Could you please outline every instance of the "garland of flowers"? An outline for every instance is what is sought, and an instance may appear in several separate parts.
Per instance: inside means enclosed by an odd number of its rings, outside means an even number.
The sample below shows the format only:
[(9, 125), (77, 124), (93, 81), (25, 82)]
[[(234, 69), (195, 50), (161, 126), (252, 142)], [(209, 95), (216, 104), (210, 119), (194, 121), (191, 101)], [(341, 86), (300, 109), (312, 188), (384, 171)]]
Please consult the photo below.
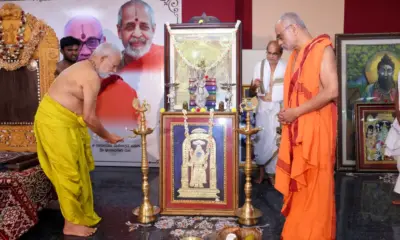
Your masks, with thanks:
[[(20, 48), (21, 51), (23, 48), (22, 54), (19, 53), (20, 58), (16, 62), (15, 60), (11, 61), (10, 60), (12, 59), (4, 59), (4, 57), (0, 58), (0, 69), (4, 69), (8, 71), (12, 71), (24, 66), (28, 65), (28, 64), (31, 59), (31, 58), (42, 38), (45, 33), (43, 30), (44, 26), (43, 22), (39, 20), (38, 19), (35, 23), (34, 27), (32, 28), (31, 37), (27, 44), (23, 44), (23, 35), (22, 38), (17, 41), (19, 41), (18, 45), (22, 45)], [(23, 15), (25, 19), (26, 19), (26, 15)], [(0, 44), (4, 44), (3, 40)], [(20, 36), (20, 33), (17, 35)], [(3, 55), (4, 56), (4, 52)]]
[(226, 47), (221, 54), (217, 59), (217, 60), (208, 65), (203, 68), (201, 68), (190, 62), (184, 55), (181, 50), (177, 46), (177, 42), (174, 35), (172, 34), (171, 33), (171, 28), (169, 23), (166, 23), (167, 29), (170, 34), (171, 38), (171, 41), (178, 53), (178, 54), (186, 65), (198, 71), (201, 70), (205, 70), (206, 73), (211, 69), (215, 67), (220, 64), (220, 63), (227, 55), (231, 48), (232, 44), (232, 40), (236, 35), (236, 33), (240, 24), (240, 21), (238, 20), (235, 26), (235, 30), (236, 31), (232, 32), (232, 37), (228, 45), (227, 43)]
[[(212, 130), (214, 123), (213, 124), (214, 109), (212, 109), (211, 108), (209, 116), (210, 115), (208, 123), (208, 134), (211, 138), (212, 134)], [(182, 110), (184, 121), (185, 137), (188, 138), (189, 136), (189, 130), (187, 120), (188, 119), (187, 115), (187, 111), (184, 109)]]
[[(4, 34), (3, 29), (3, 19), (0, 15), (0, 58), (5, 60), (9, 60), (13, 61), (18, 59), (20, 55), (20, 53), (24, 47), (23, 43), (24, 41), (24, 36), (26, 25), (26, 17), (24, 11), (21, 11), (21, 15), (20, 26), (17, 33), (16, 40), (17, 44), (12, 44), (6, 45), (5, 41), (3, 38)], [(10, 49), (14, 49), (13, 53)]]

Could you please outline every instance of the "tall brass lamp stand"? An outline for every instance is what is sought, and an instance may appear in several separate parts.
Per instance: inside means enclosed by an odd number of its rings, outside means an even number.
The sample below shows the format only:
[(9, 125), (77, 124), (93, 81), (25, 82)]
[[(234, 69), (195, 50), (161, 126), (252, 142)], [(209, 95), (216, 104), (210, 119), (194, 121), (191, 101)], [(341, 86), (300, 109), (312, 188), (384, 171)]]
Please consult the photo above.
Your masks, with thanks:
[(141, 169), (143, 176), (142, 184), (143, 196), (143, 201), (141, 205), (133, 210), (133, 214), (137, 216), (138, 222), (145, 224), (153, 222), (156, 220), (156, 216), (160, 211), (159, 207), (154, 206), (150, 203), (149, 196), (149, 185), (148, 180), (149, 166), (147, 156), (147, 147), (146, 136), (152, 133), (154, 129), (150, 128), (147, 128), (146, 123), (145, 112), (150, 109), (150, 105), (144, 100), (141, 106), (139, 100), (135, 99), (133, 102), (133, 106), (140, 114), (140, 123), (138, 128), (133, 130), (134, 136), (140, 135), (141, 137), (142, 152)]
[(261, 130), (260, 128), (251, 128), (250, 119), (250, 113), (254, 111), (256, 107), (255, 105), (246, 99), (244, 99), (240, 106), (240, 112), (246, 111), (246, 127), (235, 130), (241, 134), (246, 135), (246, 150), (245, 169), (246, 181), (244, 190), (245, 194), (245, 202), (243, 206), (236, 211), (236, 215), (239, 219), (238, 220), (239, 223), (245, 225), (253, 225), (257, 224), (258, 220), (262, 215), (261, 211), (253, 207), (251, 198), (252, 192), (251, 175), (252, 171), (251, 148), (251, 135), (255, 134)]

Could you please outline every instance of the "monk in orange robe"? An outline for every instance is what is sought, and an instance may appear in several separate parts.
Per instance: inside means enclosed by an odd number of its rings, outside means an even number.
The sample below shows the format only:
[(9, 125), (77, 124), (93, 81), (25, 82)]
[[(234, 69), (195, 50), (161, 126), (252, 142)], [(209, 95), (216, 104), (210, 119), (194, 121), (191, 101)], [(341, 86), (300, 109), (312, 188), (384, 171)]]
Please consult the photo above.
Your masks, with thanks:
[(102, 121), (123, 122), (137, 122), (139, 115), (139, 113), (133, 108), (132, 103), (134, 99), (138, 98), (136, 91), (132, 88), (117, 75), (113, 75), (103, 80), (100, 91), (98, 95), (97, 102), (96, 114)]
[(278, 22), (275, 27), (278, 42), (286, 50), (293, 51), (288, 62), (284, 82), (284, 107), (279, 114), (279, 120), (283, 124), (281, 142), (277, 164), (275, 188), (284, 195), (282, 213), (287, 218), (280, 238), (284, 240), (329, 240), (336, 239), (336, 217), (334, 187), (334, 171), (337, 116), (336, 99), (338, 95), (338, 78), (334, 52), (328, 35), (322, 35), (313, 39), (303, 22), (296, 13), (285, 13)]

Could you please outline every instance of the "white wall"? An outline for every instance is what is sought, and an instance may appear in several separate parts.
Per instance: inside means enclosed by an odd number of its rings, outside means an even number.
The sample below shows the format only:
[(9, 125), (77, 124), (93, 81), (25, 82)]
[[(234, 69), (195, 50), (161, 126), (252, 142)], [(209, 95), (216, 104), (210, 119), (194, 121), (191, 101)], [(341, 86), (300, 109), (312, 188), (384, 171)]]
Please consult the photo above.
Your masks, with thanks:
[(257, 63), (266, 57), (266, 53), (265, 49), (261, 50), (242, 50), (242, 85), (248, 85), (250, 84), (253, 77), (254, 68)]

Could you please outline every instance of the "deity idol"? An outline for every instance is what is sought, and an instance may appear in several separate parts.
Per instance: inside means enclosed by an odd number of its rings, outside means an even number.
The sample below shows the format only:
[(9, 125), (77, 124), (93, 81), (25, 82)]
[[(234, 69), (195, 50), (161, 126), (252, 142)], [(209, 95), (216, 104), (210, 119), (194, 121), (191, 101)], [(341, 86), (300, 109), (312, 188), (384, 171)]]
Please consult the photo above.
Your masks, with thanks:
[(190, 150), (190, 160), (188, 164), (191, 168), (191, 175), (189, 187), (199, 188), (203, 188), (205, 183), (207, 183), (206, 170), (208, 166), (208, 160), (210, 152), (208, 151), (204, 151), (202, 146), (205, 145), (205, 142), (201, 140), (196, 140), (193, 144), (197, 145), (196, 146), (195, 150), (191, 149)]
[(206, 80), (203, 75), (202, 77), (197, 79), (193, 84), (196, 88), (195, 95), (195, 102), (198, 107), (201, 108), (205, 107), (207, 98), (209, 95), (209, 94), (205, 86), (206, 86)]

